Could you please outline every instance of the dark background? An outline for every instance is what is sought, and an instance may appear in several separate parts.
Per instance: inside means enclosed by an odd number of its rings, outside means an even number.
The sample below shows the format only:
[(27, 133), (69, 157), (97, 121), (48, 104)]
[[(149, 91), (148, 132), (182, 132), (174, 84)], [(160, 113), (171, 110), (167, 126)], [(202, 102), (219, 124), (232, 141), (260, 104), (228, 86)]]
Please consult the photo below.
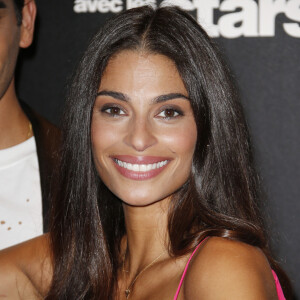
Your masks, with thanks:
[[(241, 94), (250, 130), (252, 134), (258, 168), (266, 191), (266, 203), (274, 251), (292, 280), (298, 299), (300, 296), (300, 259), (299, 226), (300, 202), (299, 180), (300, 171), (299, 155), (300, 127), (299, 109), (300, 83), (300, 61), (299, 57), (300, 43), (300, 38), (290, 36), (283, 30), (282, 23), (287, 22), (296, 23), (283, 13), (276, 16), (276, 28), (274, 36), (266, 37), (240, 37), (232, 39), (221, 37), (213, 38), (220, 46), (232, 70)], [(21, 52), (17, 75), (17, 85), (20, 98), (29, 104), (37, 111), (54, 123), (58, 123), (64, 101), (66, 83), (76, 65), (90, 38), (112, 13), (74, 13), (74, 0), (36, 0), (38, 9), (35, 39), (32, 47)], [(224, 13), (215, 10), (214, 19), (215, 24)], [(111, 0), (76, 0), (80, 2), (89, 1), (107, 2)], [(299, 10), (297, 24), (300, 22), (300, 1), (297, 2)], [(116, 0), (122, 3), (125, 9), (129, 1)], [(235, 27), (243, 26), (243, 22), (236, 22)], [(191, 11), (192, 15), (197, 16), (197, 11)], [(153, 1), (158, 4), (162, 1)], [(242, 8), (235, 11), (240, 12)]]

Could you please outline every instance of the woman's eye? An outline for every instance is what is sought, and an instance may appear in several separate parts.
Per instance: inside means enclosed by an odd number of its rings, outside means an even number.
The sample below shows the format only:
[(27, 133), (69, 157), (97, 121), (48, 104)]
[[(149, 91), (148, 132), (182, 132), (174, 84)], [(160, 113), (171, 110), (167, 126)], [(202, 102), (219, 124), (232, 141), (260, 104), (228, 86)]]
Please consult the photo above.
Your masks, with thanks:
[(178, 111), (174, 109), (164, 109), (164, 110), (160, 112), (157, 116), (158, 117), (166, 119), (169, 119), (174, 118), (180, 115), (181, 115), (183, 114)]
[(116, 116), (125, 115), (125, 113), (121, 108), (117, 107), (105, 107), (107, 108), (103, 108), (102, 111), (103, 112), (112, 116)]

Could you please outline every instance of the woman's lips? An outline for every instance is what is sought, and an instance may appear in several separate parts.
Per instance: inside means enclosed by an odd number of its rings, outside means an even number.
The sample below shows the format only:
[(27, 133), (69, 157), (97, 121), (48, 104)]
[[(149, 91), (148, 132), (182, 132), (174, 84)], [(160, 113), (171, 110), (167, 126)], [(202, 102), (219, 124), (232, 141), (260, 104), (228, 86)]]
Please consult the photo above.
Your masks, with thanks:
[(137, 180), (146, 180), (154, 177), (161, 173), (172, 159), (164, 157), (146, 156), (131, 156), (119, 155), (111, 157), (117, 170), (124, 176), (130, 179)]

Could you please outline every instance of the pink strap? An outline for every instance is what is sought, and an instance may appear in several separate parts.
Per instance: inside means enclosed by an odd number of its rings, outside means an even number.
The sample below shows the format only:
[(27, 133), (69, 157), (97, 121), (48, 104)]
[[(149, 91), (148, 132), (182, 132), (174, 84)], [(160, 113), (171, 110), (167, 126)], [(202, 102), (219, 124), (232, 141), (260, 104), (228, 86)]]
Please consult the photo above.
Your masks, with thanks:
[(203, 239), (197, 246), (192, 253), (186, 265), (184, 270), (178, 287), (176, 293), (174, 297), (174, 300), (177, 300), (181, 287), (183, 283), (184, 278), (186, 274), (189, 264), (192, 258), (198, 249), (201, 245), (208, 237), (207, 237)]
[(278, 299), (279, 300), (286, 300), (281, 287), (279, 280), (275, 272), (272, 269), (272, 273), (274, 278), (277, 291)]

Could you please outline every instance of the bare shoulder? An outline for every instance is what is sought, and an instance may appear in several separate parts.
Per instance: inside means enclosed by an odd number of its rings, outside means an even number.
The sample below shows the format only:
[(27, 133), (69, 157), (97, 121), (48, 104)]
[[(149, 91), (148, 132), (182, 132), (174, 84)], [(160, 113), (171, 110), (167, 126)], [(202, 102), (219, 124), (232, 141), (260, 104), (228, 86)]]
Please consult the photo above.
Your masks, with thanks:
[(52, 275), (52, 265), (51, 260), (49, 239), (48, 235), (44, 235), (0, 251), (0, 298), (17, 299), (42, 299), (49, 287)]
[(207, 240), (200, 248), (192, 260), (187, 273), (183, 287), (184, 299), (208, 299), (206, 300), (215, 299), (242, 299), (246, 300), (255, 299), (276, 299), (276, 288), (270, 266), (265, 256), (261, 250), (257, 248), (241, 242), (233, 241), (224, 238), (212, 237)]

